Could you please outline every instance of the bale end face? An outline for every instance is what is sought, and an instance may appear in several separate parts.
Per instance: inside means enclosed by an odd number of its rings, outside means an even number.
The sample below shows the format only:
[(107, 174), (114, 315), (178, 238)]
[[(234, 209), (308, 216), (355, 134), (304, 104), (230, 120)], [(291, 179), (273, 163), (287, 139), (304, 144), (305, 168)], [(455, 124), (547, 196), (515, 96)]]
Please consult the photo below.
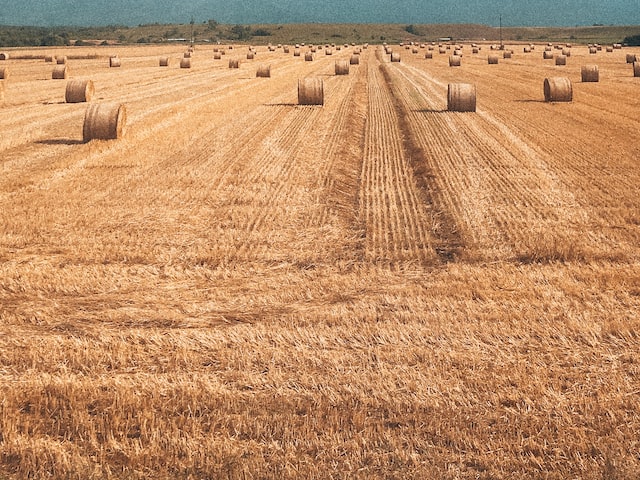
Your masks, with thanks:
[(299, 105), (324, 105), (324, 95), (323, 80), (320, 78), (306, 78), (304, 79), (299, 79), (298, 84), (298, 101)]
[(396, 52), (392, 52), (391, 55), (391, 59), (390, 57), (391, 62), (398, 62), (398, 64), (401, 60), (400, 54)]
[(633, 67), (634, 77), (640, 77), (640, 62), (637, 61), (633, 63)]
[(182, 58), (180, 62), (180, 68), (186, 69), (190, 69), (191, 67), (191, 58)]
[(169, 58), (167, 57), (161, 57), (159, 60), (159, 66), (162, 67), (168, 67), (169, 65)]
[(0, 80), (7, 80), (9, 77), (9, 69), (5, 67), (1, 67), (3, 68), (0, 68)]
[(449, 58), (449, 66), (452, 67), (456, 67), (461, 66), (461, 57), (457, 55), (451, 55)]
[(543, 87), (545, 100), (547, 102), (572, 102), (572, 84), (568, 77), (552, 77), (550, 78), (545, 78)]
[(126, 109), (124, 105), (111, 103), (92, 104), (86, 110), (83, 127), (83, 141), (88, 142), (95, 139), (105, 140), (121, 138), (123, 134), (126, 120)]
[(448, 84), (448, 92), (447, 96), (448, 104), (448, 110), (458, 112), (476, 112), (476, 88), (474, 84), (455, 83), (453, 84)]

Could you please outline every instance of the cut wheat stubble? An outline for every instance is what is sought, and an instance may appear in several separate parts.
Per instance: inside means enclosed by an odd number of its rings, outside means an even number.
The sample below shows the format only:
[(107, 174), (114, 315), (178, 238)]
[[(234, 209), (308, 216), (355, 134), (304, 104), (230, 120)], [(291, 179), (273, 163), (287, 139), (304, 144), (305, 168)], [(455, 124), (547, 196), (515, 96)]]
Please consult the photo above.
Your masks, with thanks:
[(72, 80), (67, 83), (65, 94), (65, 99), (66, 103), (76, 103), (89, 102), (93, 96), (95, 90), (93, 81), (89, 80)]
[(124, 105), (116, 103), (91, 104), (86, 110), (83, 127), (83, 140), (85, 143), (95, 139), (104, 140), (117, 139), (123, 136), (126, 120), (126, 109)]

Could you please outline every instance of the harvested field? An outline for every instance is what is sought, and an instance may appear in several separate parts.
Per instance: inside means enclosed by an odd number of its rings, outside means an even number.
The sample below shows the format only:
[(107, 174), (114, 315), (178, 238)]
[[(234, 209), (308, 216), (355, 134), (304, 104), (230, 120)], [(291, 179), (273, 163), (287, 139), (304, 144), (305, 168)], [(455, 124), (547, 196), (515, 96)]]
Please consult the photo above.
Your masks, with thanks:
[[(335, 75), (335, 61), (349, 61), (355, 47), (347, 46), (313, 60), (256, 46), (258, 59), (272, 67), (268, 82), (243, 63), (238, 70), (214, 59), (212, 46), (198, 46), (198, 59), (187, 73), (179, 68), (184, 46), (89, 47), (8, 50), (10, 75), (0, 113), (0, 478), (113, 479), (237, 478), (632, 479), (640, 477), (640, 144), (640, 81), (625, 60), (634, 47), (594, 53), (574, 43), (562, 74), (573, 82), (573, 102), (545, 103), (542, 81), (559, 73), (555, 64), (512, 44), (513, 56), (490, 66), (485, 55), (466, 55), (460, 67), (449, 68), (449, 55), (406, 55), (396, 63), (376, 44), (363, 50), (348, 75)], [(126, 105), (126, 132), (120, 139), (83, 141), (83, 116), (93, 102)], [(66, 56), (71, 80), (91, 78), (96, 90), (90, 103), (64, 103), (66, 82), (54, 82), (42, 55)], [(447, 86), (451, 83), (473, 84), (477, 92), (476, 112), (447, 112)], [(298, 105), (298, 78), (322, 78), (325, 105)], [(581, 82), (581, 67), (597, 63), (599, 82)], [(229, 60), (245, 60), (246, 48), (225, 48)], [(121, 68), (106, 68), (106, 59), (117, 52)], [(171, 58), (167, 68), (158, 68), (158, 58)]]

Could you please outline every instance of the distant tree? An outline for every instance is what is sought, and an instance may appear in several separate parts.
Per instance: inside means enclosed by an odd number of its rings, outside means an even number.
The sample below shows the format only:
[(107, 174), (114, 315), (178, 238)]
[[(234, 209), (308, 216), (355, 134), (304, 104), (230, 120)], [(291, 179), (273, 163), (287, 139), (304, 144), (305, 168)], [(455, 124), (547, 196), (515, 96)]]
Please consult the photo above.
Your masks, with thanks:
[(250, 37), (250, 31), (249, 27), (243, 27), (242, 25), (236, 24), (231, 29), (231, 33), (239, 40), (244, 40)]
[(218, 26), (218, 22), (214, 19), (210, 19), (207, 21), (208, 25), (208, 30), (215, 30)]
[(252, 34), (254, 36), (271, 36), (271, 32), (268, 30), (261, 28), (257, 28), (259, 29), (254, 30)]
[(407, 32), (413, 35), (420, 35), (416, 28), (413, 24), (409, 25), (408, 25), (403, 29)]
[(621, 43), (631, 46), (640, 46), (640, 34), (638, 35), (628, 36), (624, 38), (624, 39)]

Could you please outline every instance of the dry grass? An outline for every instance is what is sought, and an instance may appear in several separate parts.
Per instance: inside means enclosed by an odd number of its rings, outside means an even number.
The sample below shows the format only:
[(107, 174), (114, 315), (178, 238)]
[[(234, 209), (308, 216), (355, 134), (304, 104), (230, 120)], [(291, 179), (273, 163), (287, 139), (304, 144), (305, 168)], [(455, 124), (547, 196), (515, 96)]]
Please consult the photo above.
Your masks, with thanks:
[[(372, 46), (346, 76), (334, 77), (335, 59), (350, 59), (351, 47), (308, 63), (290, 54), (259, 49), (259, 60), (274, 66), (269, 82), (233, 71), (203, 50), (188, 76), (179, 67), (157, 68), (160, 55), (180, 56), (183, 46), (121, 48), (122, 68), (108, 69), (101, 58), (73, 61), (73, 71), (100, 84), (100, 101), (127, 104), (127, 134), (118, 140), (81, 143), (85, 105), (60, 103), (61, 89), (48, 79), (51, 67), (39, 59), (11, 63), (11, 94), (0, 108), (0, 460), (0, 477), (11, 479), (343, 478), (534, 479), (635, 479), (640, 475), (640, 211), (637, 143), (628, 141), (639, 131), (637, 83), (624, 60), (625, 50), (598, 54), (599, 83), (575, 83), (573, 103), (544, 103), (540, 84), (557, 69), (537, 55), (519, 55), (491, 66), (484, 57), (468, 55), (460, 68), (448, 68), (448, 55), (409, 55), (396, 64)], [(445, 111), (448, 83), (475, 84), (479, 96), (473, 115)], [(323, 78), (324, 108), (297, 106), (295, 78)], [(585, 46), (574, 45), (565, 73), (574, 80), (590, 56)], [(247, 53), (238, 47), (226, 54), (239, 59)], [(77, 54), (92, 55), (92, 48), (78, 47)]]

